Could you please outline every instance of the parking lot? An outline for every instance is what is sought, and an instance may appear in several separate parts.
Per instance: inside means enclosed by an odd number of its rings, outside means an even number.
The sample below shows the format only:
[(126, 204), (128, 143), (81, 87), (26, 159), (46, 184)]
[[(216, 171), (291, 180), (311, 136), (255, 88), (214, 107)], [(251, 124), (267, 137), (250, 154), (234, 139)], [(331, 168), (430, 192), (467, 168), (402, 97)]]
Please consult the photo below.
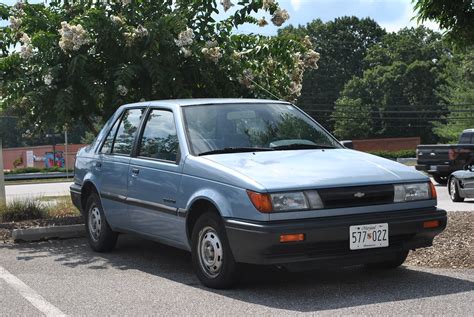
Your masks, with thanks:
[[(0, 315), (149, 315), (218, 315), (223, 314), (230, 315), (283, 315), (301, 313), (329, 315), (340, 314), (398, 314), (438, 314), (470, 315), (474, 302), (474, 269), (433, 269), (422, 267), (408, 266), (392, 271), (371, 271), (361, 267), (342, 269), (329, 269), (303, 273), (290, 273), (267, 268), (247, 266), (241, 282), (236, 289), (223, 291), (210, 290), (201, 286), (192, 269), (190, 255), (185, 252), (128, 235), (121, 235), (118, 246), (111, 254), (99, 254), (91, 251), (85, 239), (58, 240), (37, 243), (7, 244), (0, 245)], [(27, 192), (34, 195), (48, 195), (53, 196), (66, 193), (69, 183), (60, 183), (48, 187), (46, 193), (40, 191), (45, 186), (31, 185), (18, 185), (7, 187), (7, 194)], [(451, 203), (445, 186), (437, 186), (440, 207), (452, 211), (473, 211), (474, 204), (472, 200), (464, 203)]]
[(241, 283), (236, 289), (217, 291), (202, 287), (193, 273), (189, 254), (155, 243), (128, 236), (121, 236), (117, 249), (109, 254), (99, 254), (91, 252), (84, 239), (78, 239), (0, 246), (0, 315), (57, 315), (61, 314), (72, 315), (205, 315), (245, 315), (262, 314), (266, 315), (303, 313), (338, 314), (439, 314), (469, 315), (474, 303), (474, 270), (430, 269), (407, 267), (389, 272), (371, 271), (361, 268), (325, 270), (308, 273), (288, 273), (264, 268), (248, 267)]

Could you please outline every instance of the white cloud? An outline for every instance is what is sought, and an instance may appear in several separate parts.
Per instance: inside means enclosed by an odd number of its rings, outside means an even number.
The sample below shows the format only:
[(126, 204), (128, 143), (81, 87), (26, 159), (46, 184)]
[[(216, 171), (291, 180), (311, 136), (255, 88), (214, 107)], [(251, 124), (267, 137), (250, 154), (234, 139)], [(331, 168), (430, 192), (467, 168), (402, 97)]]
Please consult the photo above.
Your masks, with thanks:
[[(383, 27), (389, 32), (396, 32), (401, 29), (407, 27), (416, 27), (420, 24), (417, 23), (416, 18), (412, 19), (416, 14), (413, 9), (412, 3), (408, 2), (405, 5), (403, 13), (398, 19), (391, 21), (385, 22), (379, 21), (379, 24)], [(429, 21), (425, 21), (424, 23), (420, 23), (424, 26), (435, 31), (440, 31), (439, 27), (436, 23)]]
[(294, 11), (298, 11), (301, 7), (301, 0), (291, 0), (291, 4)]

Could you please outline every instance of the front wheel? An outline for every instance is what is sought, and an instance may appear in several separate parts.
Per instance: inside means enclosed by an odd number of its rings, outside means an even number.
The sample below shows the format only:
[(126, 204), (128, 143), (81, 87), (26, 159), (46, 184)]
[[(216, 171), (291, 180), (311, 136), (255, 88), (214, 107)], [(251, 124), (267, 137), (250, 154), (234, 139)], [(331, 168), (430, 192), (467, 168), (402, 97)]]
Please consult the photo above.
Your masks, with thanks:
[(455, 177), (451, 177), (449, 184), (449, 191), (450, 197), (453, 202), (463, 202), (464, 200), (464, 198), (459, 195), (459, 188), (457, 180)]
[(365, 265), (369, 268), (376, 269), (393, 269), (398, 267), (402, 265), (405, 261), (409, 253), (409, 251), (403, 251), (396, 254), (395, 258), (391, 260), (374, 263), (369, 263)]
[(220, 219), (215, 213), (204, 213), (197, 221), (192, 232), (192, 259), (194, 268), (197, 276), (203, 285), (212, 288), (220, 289), (229, 288), (233, 286), (237, 280), (238, 276), (238, 269), (237, 264), (234, 259), (228, 243), (224, 228)]
[(105, 217), (99, 196), (93, 192), (88, 198), (86, 206), (85, 221), (87, 236), (90, 245), (93, 250), (99, 252), (107, 252), (113, 249), (116, 245), (118, 234), (111, 229)]

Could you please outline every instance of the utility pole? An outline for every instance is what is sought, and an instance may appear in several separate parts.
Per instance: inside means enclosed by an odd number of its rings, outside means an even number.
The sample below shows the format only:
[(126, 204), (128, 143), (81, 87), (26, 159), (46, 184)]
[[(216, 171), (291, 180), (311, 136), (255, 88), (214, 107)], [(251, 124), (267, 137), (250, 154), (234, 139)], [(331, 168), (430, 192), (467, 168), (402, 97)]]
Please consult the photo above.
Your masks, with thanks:
[(2, 140), (0, 137), (0, 206), (5, 205), (6, 205), (5, 185), (4, 177), (3, 160), (3, 153), (2, 144)]
[(65, 125), (64, 129), (65, 147), (65, 160), (66, 176), (67, 180), (69, 178), (68, 165), (68, 138), (67, 125)]

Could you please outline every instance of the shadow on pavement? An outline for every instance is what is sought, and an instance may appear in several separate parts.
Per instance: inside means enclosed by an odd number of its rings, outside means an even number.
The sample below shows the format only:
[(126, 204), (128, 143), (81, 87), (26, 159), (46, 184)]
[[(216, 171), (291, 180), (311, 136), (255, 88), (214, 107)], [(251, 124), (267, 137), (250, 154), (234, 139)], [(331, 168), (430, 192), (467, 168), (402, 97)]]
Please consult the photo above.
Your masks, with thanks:
[(137, 270), (187, 285), (234, 299), (273, 308), (304, 312), (310, 312), (413, 299), (460, 293), (474, 290), (474, 282), (438, 274), (423, 272), (408, 268), (402, 268), (390, 271), (372, 271), (359, 267), (340, 269), (331, 269), (302, 273), (289, 273), (266, 267), (248, 266), (246, 272), (237, 288), (230, 290), (213, 290), (202, 287), (194, 274), (189, 253), (149, 241), (127, 235), (121, 235), (116, 250), (107, 254), (99, 254), (91, 251), (85, 239), (78, 239), (13, 245), (8, 247), (19, 253), (17, 261), (34, 261), (36, 257), (50, 256), (56, 262), (70, 268), (84, 266), (92, 270), (118, 269), (123, 270)]

